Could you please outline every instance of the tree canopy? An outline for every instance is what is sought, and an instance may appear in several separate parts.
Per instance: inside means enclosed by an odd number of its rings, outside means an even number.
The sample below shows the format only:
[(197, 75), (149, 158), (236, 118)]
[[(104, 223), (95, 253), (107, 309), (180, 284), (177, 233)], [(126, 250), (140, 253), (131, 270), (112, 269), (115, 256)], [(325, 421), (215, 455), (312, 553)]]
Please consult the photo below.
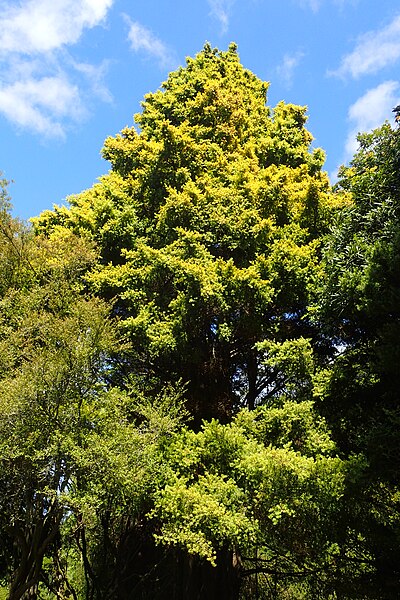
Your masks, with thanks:
[[(287, 375), (271, 357), (308, 351), (306, 343), (298, 344), (294, 340), (315, 335), (305, 317), (309, 289), (319, 276), (319, 237), (326, 229), (335, 201), (329, 190), (327, 175), (320, 170), (324, 159), (323, 151), (310, 149), (312, 137), (305, 127), (305, 107), (279, 103), (273, 111), (266, 106), (267, 85), (241, 66), (234, 44), (225, 52), (218, 52), (207, 45), (199, 55), (169, 77), (162, 89), (145, 97), (142, 113), (135, 118), (140, 129), (128, 128), (105, 142), (103, 153), (113, 167), (94, 187), (71, 199), (71, 207), (44, 213), (35, 222), (36, 232), (49, 232), (55, 227), (65, 227), (96, 242), (101, 259), (88, 276), (91, 288), (107, 299), (113, 299), (122, 328), (133, 345), (125, 366), (157, 385), (180, 379), (186, 384), (188, 408), (197, 420), (214, 417), (228, 421), (240, 405), (252, 408), (265, 397), (281, 394), (289, 383)], [(265, 341), (286, 345), (273, 349)]]

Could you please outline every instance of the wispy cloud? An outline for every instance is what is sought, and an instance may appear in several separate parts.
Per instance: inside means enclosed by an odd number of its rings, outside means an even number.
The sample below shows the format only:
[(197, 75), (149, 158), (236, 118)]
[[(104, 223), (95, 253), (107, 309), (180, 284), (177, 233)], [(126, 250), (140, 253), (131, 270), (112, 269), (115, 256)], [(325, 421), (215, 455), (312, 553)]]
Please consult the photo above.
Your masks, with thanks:
[(395, 105), (399, 104), (400, 98), (400, 82), (391, 80), (382, 83), (376, 87), (368, 91), (353, 104), (348, 111), (348, 117), (351, 127), (347, 137), (345, 150), (346, 152), (346, 158), (350, 158), (357, 149), (358, 145), (356, 137), (359, 132), (364, 132), (369, 131), (378, 127), (387, 119), (392, 117), (392, 110)]
[(299, 4), (305, 8), (309, 8), (310, 9), (314, 12), (318, 11), (321, 5), (323, 0), (298, 0)]
[(298, 51), (293, 54), (285, 54), (282, 63), (278, 66), (276, 70), (278, 75), (286, 87), (289, 88), (291, 87), (293, 80), (294, 71), (298, 66), (305, 54), (301, 51)]
[(329, 73), (341, 77), (345, 77), (349, 75), (355, 79), (363, 75), (375, 73), (387, 66), (394, 64), (400, 57), (400, 16), (396, 16), (390, 24), (379, 30), (367, 32), (359, 38), (354, 50), (350, 53), (344, 56), (338, 69)]
[(103, 22), (114, 0), (23, 0), (17, 4), (9, 0), (4, 0), (0, 20), (0, 112), (10, 121), (18, 126), (42, 135), (60, 137), (64, 136), (68, 125), (88, 116), (82, 99), (84, 87), (88, 88), (104, 100), (110, 99), (102, 80), (105, 70), (104, 63), (98, 67), (86, 64), (74, 64), (68, 53), (67, 47), (78, 42), (85, 30), (97, 26)]
[(94, 95), (105, 102), (112, 102), (113, 98), (111, 93), (104, 83), (104, 78), (109, 66), (109, 61), (105, 60), (99, 65), (94, 65), (87, 63), (73, 63), (75, 70), (85, 76), (90, 85), (90, 88)]
[(162, 68), (172, 68), (176, 66), (176, 60), (171, 50), (149, 29), (137, 22), (132, 21), (129, 16), (124, 15), (124, 17), (129, 26), (128, 40), (129, 40), (131, 48), (134, 52), (140, 52), (156, 60)]
[(311, 9), (315, 13), (325, 4), (333, 3), (335, 5), (339, 8), (343, 8), (347, 4), (356, 4), (359, 0), (297, 0), (298, 4), (306, 9)]
[(220, 24), (221, 28), (221, 33), (224, 34), (227, 32), (229, 25), (229, 19), (231, 10), (235, 0), (207, 0), (210, 7), (210, 15), (217, 20)]

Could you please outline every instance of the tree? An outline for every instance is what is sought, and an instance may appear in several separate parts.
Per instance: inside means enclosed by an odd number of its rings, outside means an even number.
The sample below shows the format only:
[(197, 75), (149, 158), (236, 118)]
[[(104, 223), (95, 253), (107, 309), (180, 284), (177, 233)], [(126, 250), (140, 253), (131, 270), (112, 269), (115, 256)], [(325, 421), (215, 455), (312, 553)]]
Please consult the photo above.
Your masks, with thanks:
[(21, 223), (11, 217), (9, 203), (4, 202), (2, 217), (4, 236), (1, 258), (10, 268), (3, 273), (0, 312), (0, 580), (8, 586), (9, 600), (46, 597), (79, 598), (120, 597), (123, 593), (123, 582), (137, 552), (125, 543), (125, 530), (132, 534), (132, 523), (139, 522), (137, 531), (141, 530), (153, 490), (163, 484), (163, 464), (160, 449), (179, 426), (185, 414), (177, 393), (171, 388), (149, 404), (131, 380), (129, 394), (109, 384), (113, 360), (122, 347), (114, 333), (107, 304), (88, 293), (84, 276), (97, 258), (94, 246), (67, 229), (57, 228), (47, 237), (35, 236)]
[(397, 597), (400, 574), (396, 557), (399, 553), (400, 535), (399, 502), (399, 383), (399, 316), (400, 280), (399, 274), (400, 240), (400, 195), (400, 134), (387, 123), (371, 133), (359, 135), (360, 147), (349, 166), (341, 170), (338, 185), (338, 193), (347, 195), (352, 201), (348, 208), (342, 211), (327, 241), (325, 252), (325, 269), (327, 277), (320, 296), (319, 317), (327, 334), (335, 340), (339, 353), (320, 390), (319, 410), (327, 417), (343, 454), (363, 453), (367, 461), (364, 479), (354, 503), (356, 510), (354, 526), (369, 543), (368, 560), (374, 573), (367, 584), (370, 591), (378, 597), (393, 598)]
[(268, 339), (290, 350), (290, 340), (312, 337), (317, 354), (323, 345), (305, 317), (309, 288), (319, 276), (319, 235), (326, 229), (335, 202), (330, 196), (327, 175), (320, 170), (325, 156), (321, 150), (310, 150), (312, 137), (305, 127), (305, 108), (280, 102), (272, 112), (266, 105), (267, 85), (241, 66), (234, 44), (224, 53), (206, 45), (201, 53), (169, 77), (160, 90), (145, 97), (142, 113), (135, 118), (140, 130), (128, 128), (106, 141), (103, 154), (112, 164), (111, 172), (92, 188), (70, 199), (71, 206), (44, 213), (34, 221), (37, 232), (48, 232), (60, 225), (97, 242), (101, 258), (88, 280), (97, 294), (114, 301), (114, 312), (121, 320), (121, 328), (133, 346), (120, 365), (120, 378), (131, 372), (142, 375), (147, 387), (158, 393), (166, 383), (181, 380), (186, 384), (187, 406), (198, 427), (202, 419), (216, 417), (226, 423), (240, 406), (252, 407), (284, 392), (287, 378), (268, 354)]
[(67, 498), (75, 484), (78, 471), (76, 452), (86, 444), (95, 421), (89, 421), (90, 411), (107, 394), (101, 379), (106, 376), (106, 357), (114, 345), (107, 320), (107, 310), (102, 301), (79, 297), (78, 274), (93, 258), (90, 249), (85, 249), (80, 241), (72, 235), (44, 240), (30, 236), (22, 225), (4, 212), (2, 230), (4, 236), (2, 260), (9, 265), (0, 300), (0, 436), (1, 526), (2, 544), (1, 553), (2, 573), (10, 582), (10, 600), (36, 596), (39, 583), (45, 579), (44, 568), (46, 559), (53, 559), (61, 582), (65, 582), (59, 556), (61, 525), (73, 510)]
[(29, 256), (27, 252), (27, 246), (29, 235), (28, 228), (21, 222), (11, 216), (11, 201), (8, 191), (9, 181), (1, 177), (0, 171), (0, 239), (1, 243), (0, 248), (0, 294), (2, 294), (11, 287), (17, 286), (28, 277), (32, 270), (29, 264)]

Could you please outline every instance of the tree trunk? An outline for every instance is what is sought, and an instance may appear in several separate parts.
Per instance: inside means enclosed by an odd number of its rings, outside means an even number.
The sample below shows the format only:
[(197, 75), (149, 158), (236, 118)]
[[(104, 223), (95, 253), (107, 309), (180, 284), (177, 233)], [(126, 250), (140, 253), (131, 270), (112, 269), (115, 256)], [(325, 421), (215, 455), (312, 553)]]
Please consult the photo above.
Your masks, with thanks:
[(257, 396), (257, 377), (258, 371), (257, 358), (254, 353), (250, 353), (247, 360), (248, 391), (246, 399), (247, 401), (247, 408), (250, 410), (254, 410)]
[(179, 567), (180, 575), (180, 585), (174, 600), (238, 600), (240, 588), (240, 562), (232, 551), (228, 550), (221, 550), (218, 554), (216, 567), (211, 566), (208, 562), (186, 554), (182, 554)]
[(140, 544), (134, 534), (131, 539), (131, 549), (129, 543), (125, 547), (125, 562), (120, 562), (118, 570), (118, 582), (115, 598), (119, 600), (238, 600), (239, 596), (241, 580), (241, 567), (240, 560), (235, 553), (227, 549), (220, 550), (217, 555), (217, 566), (213, 567), (208, 562), (179, 549), (165, 549), (155, 545), (152, 539), (143, 539)]

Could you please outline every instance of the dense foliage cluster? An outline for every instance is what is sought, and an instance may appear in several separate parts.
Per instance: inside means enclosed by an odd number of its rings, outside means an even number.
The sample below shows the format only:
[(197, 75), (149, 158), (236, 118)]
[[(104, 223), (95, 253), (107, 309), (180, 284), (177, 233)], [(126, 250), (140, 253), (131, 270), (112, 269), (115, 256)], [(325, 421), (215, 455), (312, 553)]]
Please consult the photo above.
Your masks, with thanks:
[(373, 133), (360, 136), (360, 149), (333, 190), (322, 168), (324, 156), (305, 127), (305, 108), (281, 102), (273, 110), (266, 105), (267, 85), (241, 66), (235, 46), (222, 53), (209, 46), (168, 78), (159, 91), (146, 96), (134, 126), (107, 140), (103, 152), (112, 169), (91, 188), (70, 199), (70, 207), (55, 207), (32, 220), (31, 229), (11, 217), (6, 181), (2, 181), (0, 213), (0, 574), (9, 599), (234, 599), (394, 598), (398, 597), (400, 536), (398, 354), (400, 275), (400, 137), (388, 124)]

